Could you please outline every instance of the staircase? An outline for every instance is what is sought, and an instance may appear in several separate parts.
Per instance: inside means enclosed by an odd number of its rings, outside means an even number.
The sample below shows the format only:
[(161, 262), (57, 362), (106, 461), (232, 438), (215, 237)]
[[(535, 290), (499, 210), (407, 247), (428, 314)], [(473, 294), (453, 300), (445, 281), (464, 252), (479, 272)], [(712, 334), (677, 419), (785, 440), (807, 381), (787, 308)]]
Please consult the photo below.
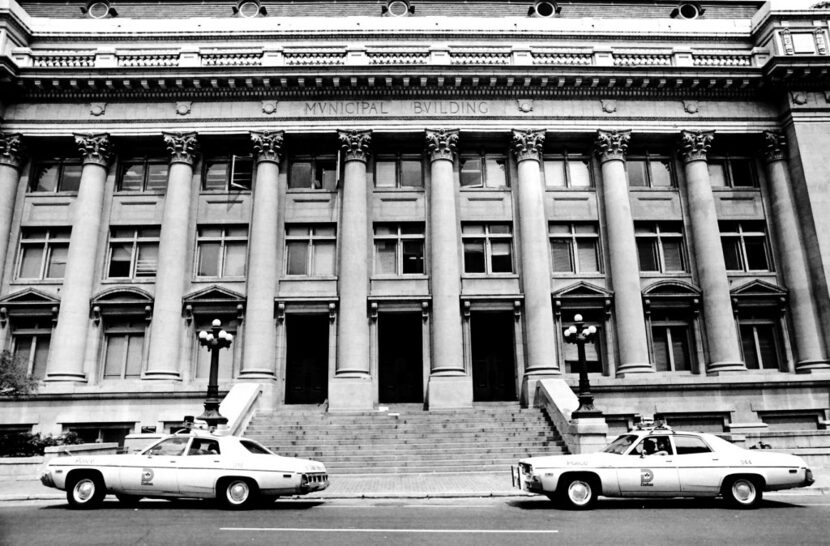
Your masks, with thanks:
[(420, 405), (391, 405), (387, 411), (328, 413), (316, 406), (294, 406), (267, 413), (258, 412), (244, 434), (282, 455), (315, 459), (325, 463), (329, 474), (464, 472), (504, 471), (521, 457), (566, 453), (563, 442), (543, 411), (537, 408), (521, 408), (518, 403), (483, 403), (467, 409), (426, 412)]

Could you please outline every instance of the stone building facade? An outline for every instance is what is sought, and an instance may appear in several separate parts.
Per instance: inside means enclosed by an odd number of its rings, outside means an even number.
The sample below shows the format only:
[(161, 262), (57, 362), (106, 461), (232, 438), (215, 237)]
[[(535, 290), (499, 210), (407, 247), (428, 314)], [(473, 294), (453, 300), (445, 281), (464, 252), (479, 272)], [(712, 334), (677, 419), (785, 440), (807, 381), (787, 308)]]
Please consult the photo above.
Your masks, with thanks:
[(222, 391), (241, 381), (262, 384), (261, 409), (325, 404), (329, 411), (367, 410), (386, 404), (415, 403), (434, 410), (509, 399), (533, 405), (537, 380), (557, 376), (576, 384), (576, 350), (562, 338), (577, 313), (599, 333), (586, 352), (594, 393), (613, 431), (641, 414), (666, 416), (671, 422), (716, 431), (825, 427), (830, 409), (830, 225), (828, 189), (830, 125), (828, 11), (782, 1), (714, 0), (710, 2), (364, 1), (51, 2), (46, 0), (0, 0), (0, 342), (42, 380), (35, 396), (0, 402), (1, 427), (49, 432), (78, 430), (88, 437), (110, 439), (147, 426), (164, 429), (200, 407), (210, 358), (196, 338), (217, 317), (236, 338), (219, 362)]

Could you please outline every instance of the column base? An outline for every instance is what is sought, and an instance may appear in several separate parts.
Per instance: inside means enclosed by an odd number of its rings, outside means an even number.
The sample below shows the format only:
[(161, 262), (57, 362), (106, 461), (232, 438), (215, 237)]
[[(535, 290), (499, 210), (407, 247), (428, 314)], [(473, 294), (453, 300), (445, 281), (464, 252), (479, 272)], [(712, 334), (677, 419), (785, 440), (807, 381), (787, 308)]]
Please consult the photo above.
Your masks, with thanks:
[(808, 374), (817, 371), (830, 371), (830, 361), (826, 360), (804, 360), (796, 363), (796, 373), (801, 374)]
[(334, 377), (329, 381), (328, 390), (328, 411), (332, 412), (345, 411), (364, 411), (374, 409), (374, 383), (369, 375), (363, 375), (358, 377)]
[(623, 378), (630, 374), (656, 373), (654, 367), (650, 363), (647, 362), (643, 363), (632, 363), (619, 365), (616, 372), (617, 377)]
[(163, 380), (180, 381), (182, 376), (177, 372), (167, 371), (147, 371), (142, 375), (142, 379), (147, 380)]
[(430, 376), (428, 384), (427, 395), (427, 406), (428, 410), (444, 409), (471, 408), (473, 403), (473, 392), (472, 377), (467, 375), (454, 375), (450, 376)]
[(712, 376), (716, 376), (722, 373), (747, 372), (748, 371), (744, 362), (739, 361), (735, 362), (724, 361), (720, 362), (715, 362), (707, 364), (706, 375)]
[(276, 378), (274, 372), (270, 370), (259, 370), (252, 369), (248, 370), (243, 370), (239, 372), (238, 380), (255, 380), (276, 381)]
[(45, 382), (86, 382), (87, 378), (86, 374), (82, 373), (55, 373), (51, 374), (47, 373), (46, 377), (44, 379)]

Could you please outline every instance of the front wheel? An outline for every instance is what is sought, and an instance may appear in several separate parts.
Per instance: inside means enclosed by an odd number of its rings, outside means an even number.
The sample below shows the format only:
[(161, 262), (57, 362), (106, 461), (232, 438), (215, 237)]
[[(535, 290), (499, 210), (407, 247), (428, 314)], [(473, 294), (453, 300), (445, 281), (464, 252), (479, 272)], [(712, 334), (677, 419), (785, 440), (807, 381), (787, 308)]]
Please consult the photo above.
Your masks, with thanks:
[(593, 481), (589, 479), (581, 477), (567, 479), (563, 484), (562, 499), (566, 506), (572, 509), (582, 510), (589, 509), (593, 506), (596, 501), (598, 494), (597, 489)]
[(246, 509), (251, 507), (255, 501), (258, 495), (256, 484), (246, 479), (240, 478), (232, 478), (221, 481), (218, 488), (217, 497), (221, 505), (227, 509)]
[(761, 500), (763, 495), (761, 487), (757, 479), (746, 477), (737, 477), (728, 481), (724, 487), (723, 494), (726, 501), (733, 506), (741, 508), (749, 509), (757, 507)]
[(106, 490), (102, 478), (95, 475), (83, 475), (78, 478), (73, 478), (66, 490), (67, 500), (71, 509), (88, 509), (97, 508), (102, 502), (106, 494)]

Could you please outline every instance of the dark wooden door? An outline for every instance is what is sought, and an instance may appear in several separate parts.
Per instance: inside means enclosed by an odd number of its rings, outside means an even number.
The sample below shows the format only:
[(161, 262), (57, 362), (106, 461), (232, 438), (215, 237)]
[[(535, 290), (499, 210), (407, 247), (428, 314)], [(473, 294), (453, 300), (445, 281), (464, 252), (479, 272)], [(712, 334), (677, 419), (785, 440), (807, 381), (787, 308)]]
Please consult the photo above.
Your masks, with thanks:
[(423, 401), (422, 323), (420, 313), (381, 313), (378, 320), (379, 382), (379, 403), (414, 403)]
[(517, 400), (515, 381), (514, 337), (513, 314), (509, 312), (474, 312), (471, 316), (471, 332), (474, 396), (474, 401), (510, 401)]
[(286, 381), (285, 404), (320, 404), (327, 399), (328, 371), (329, 321), (327, 315), (287, 315), (286, 320)]

